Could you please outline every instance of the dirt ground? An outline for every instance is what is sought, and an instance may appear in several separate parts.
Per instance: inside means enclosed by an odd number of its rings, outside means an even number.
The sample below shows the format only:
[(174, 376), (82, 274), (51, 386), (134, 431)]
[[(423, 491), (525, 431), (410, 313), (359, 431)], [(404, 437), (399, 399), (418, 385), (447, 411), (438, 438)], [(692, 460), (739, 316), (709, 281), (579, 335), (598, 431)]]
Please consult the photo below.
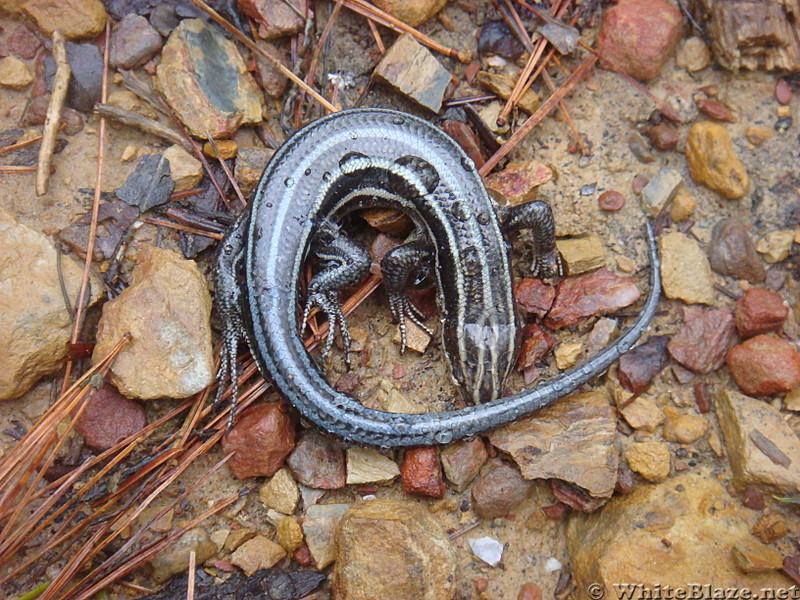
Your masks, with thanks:
[[(643, 274), (646, 263), (642, 210), (631, 188), (634, 175), (654, 175), (666, 165), (683, 174), (685, 190), (698, 204), (691, 233), (702, 243), (708, 243), (712, 225), (724, 216), (739, 215), (752, 224), (753, 238), (785, 227), (787, 199), (772, 189), (785, 176), (797, 177), (799, 141), (796, 126), (757, 147), (748, 143), (743, 131), (752, 124), (772, 128), (775, 121), (774, 74), (759, 72), (731, 73), (712, 66), (692, 75), (669, 62), (649, 89), (676, 107), (693, 107), (692, 97), (701, 86), (718, 85), (722, 101), (735, 109), (737, 122), (726, 126), (752, 181), (750, 193), (738, 201), (724, 200), (706, 188), (692, 183), (683, 153), (653, 151), (654, 162), (641, 164), (629, 148), (628, 138), (654, 109), (651, 102), (613, 73), (598, 69), (565, 100), (576, 125), (593, 150), (588, 160), (567, 150), (572, 138), (564, 119), (549, 117), (512, 152), (511, 159), (545, 161), (558, 176), (541, 188), (538, 196), (553, 205), (559, 235), (599, 234), (606, 246), (609, 268), (617, 270), (617, 258), (628, 257)], [(544, 566), (550, 557), (568, 565), (564, 536), (564, 521), (548, 520), (541, 530), (532, 532), (524, 526), (526, 517), (536, 508), (555, 502), (548, 482), (537, 481), (529, 498), (514, 512), (519, 518), (486, 521), (455, 541), (459, 559), (459, 593), (461, 598), (478, 598), (473, 581), (477, 577), (489, 578), (488, 598), (515, 598), (523, 582), (536, 582), (546, 598), (552, 598), (560, 571), (548, 572)], [(16, 215), (22, 223), (49, 234), (63, 228), (91, 207), (91, 191), (95, 184), (97, 152), (97, 117), (91, 117), (81, 133), (69, 138), (65, 149), (54, 158), (55, 171), (45, 198), (34, 195), (34, 173), (0, 173), (0, 206)], [(404, 365), (407, 375), (399, 385), (406, 396), (431, 398), (436, 409), (452, 406), (455, 393), (437, 340), (423, 356), (410, 352), (402, 356), (392, 338), (394, 330), (384, 296), (380, 292), (357, 309), (350, 324), (368, 328), (375, 341), (370, 366), (361, 368), (363, 395), (370, 395), (382, 379), (390, 379), (394, 365)], [(373, 65), (367, 52), (375, 45), (362, 18), (342, 11), (325, 58), (325, 72), (355, 77), (356, 86), (343, 92), (340, 102), (345, 108), (355, 103)], [(111, 124), (106, 131), (106, 162), (102, 190), (110, 192), (121, 185), (136, 164), (120, 162), (123, 151), (130, 144), (154, 151), (165, 147), (157, 139), (125, 126)], [(434, 19), (420, 29), (441, 43), (476, 53), (476, 29), (490, 13), (484, 7), (474, 16), (454, 4), (445, 9), (458, 30), (450, 32)], [(21, 399), (0, 403), (0, 431), (14, 418), (28, 426), (47, 408), (60, 382), (57, 376), (43, 380)], [(265, 508), (254, 492), (231, 509), (204, 524), (210, 532), (234, 522), (257, 529), (266, 529)], [(225, 468), (182, 506), (185, 519), (242, 487)], [(459, 529), (474, 520), (474, 515), (457, 509), (470, 495), (447, 490), (446, 501), (410, 498), (439, 510), (435, 513), (445, 528)], [(693, 469), (730, 487), (730, 468), (725, 459), (717, 458), (704, 438), (692, 446), (700, 454)], [(489, 567), (474, 558), (465, 539), (487, 535), (506, 543), (502, 569)], [(29, 91), (0, 90), (0, 132), (17, 126), (29, 98)], [(663, 299), (650, 333), (671, 335), (679, 329), (679, 303)], [(666, 370), (646, 393), (647, 397), (691, 397), (691, 386), (680, 387)], [(398, 108), (431, 117), (384, 89), (376, 88), (362, 105)], [(617, 214), (599, 211), (597, 197), (605, 190), (620, 190), (629, 200)], [(181, 482), (184, 486), (221, 458), (218, 449), (203, 457)], [(359, 497), (357, 490), (351, 486), (325, 495), (324, 502), (351, 502)], [(377, 497), (410, 499), (397, 484), (378, 487)], [(137, 244), (154, 243), (158, 231), (147, 224), (137, 234)], [(591, 323), (557, 335), (561, 342), (575, 340), (590, 328)], [(341, 354), (335, 352), (328, 372), (333, 381), (343, 369)], [(518, 274), (527, 273), (523, 242), (515, 248)], [(146, 404), (150, 415), (155, 417), (172, 404), (164, 400)], [(251, 130), (238, 131), (234, 139), (245, 144), (259, 144)], [(725, 369), (707, 380), (733, 386)], [(521, 376), (515, 373), (509, 384), (514, 391), (524, 388)], [(14, 441), (0, 433), (0, 456)], [(14, 20), (0, 17), (0, 28), (12, 32)], [(551, 356), (543, 379), (558, 373)], [(736, 292), (731, 282), (715, 274), (717, 283)], [(795, 431), (800, 432), (800, 418), (786, 416)], [(787, 511), (791, 531), (799, 528), (795, 516)], [(596, 183), (595, 192), (583, 196), (580, 188)], [(475, 92), (464, 83), (454, 96)], [(178, 249), (173, 237), (164, 235), (164, 244)], [(729, 305), (733, 302), (719, 293), (717, 305)], [(112, 597), (134, 597), (116, 587)], [(151, 585), (144, 573), (134, 579), (144, 585)], [(440, 62), (455, 70), (455, 64), (439, 55)], [(678, 126), (681, 139), (687, 134), (688, 124)], [(639, 287), (644, 291), (648, 283), (642, 275)], [(209, 253), (199, 260), (207, 269)], [(715, 418), (711, 418), (711, 429), (719, 432)], [(274, 124), (277, 112), (271, 107)]]

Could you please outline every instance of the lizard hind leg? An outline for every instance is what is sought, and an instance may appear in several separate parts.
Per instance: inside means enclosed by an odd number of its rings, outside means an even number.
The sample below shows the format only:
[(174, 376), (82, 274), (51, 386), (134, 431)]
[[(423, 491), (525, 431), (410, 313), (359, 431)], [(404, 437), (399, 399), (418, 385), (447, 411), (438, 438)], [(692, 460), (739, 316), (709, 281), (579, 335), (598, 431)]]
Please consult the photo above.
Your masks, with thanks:
[(401, 354), (405, 349), (407, 342), (407, 319), (411, 321), (432, 336), (432, 330), (423, 323), (425, 317), (421, 312), (409, 299), (406, 292), (413, 274), (423, 265), (433, 260), (433, 248), (426, 240), (416, 240), (399, 246), (388, 252), (381, 261), (381, 269), (384, 281), (384, 287), (389, 299), (390, 310), (399, 324), (401, 341)]
[(314, 308), (318, 308), (328, 317), (329, 333), (322, 351), (323, 360), (327, 357), (331, 349), (337, 329), (340, 333), (344, 347), (345, 362), (349, 365), (349, 350), (352, 342), (341, 306), (339, 295), (342, 289), (358, 283), (368, 273), (371, 266), (371, 260), (368, 253), (359, 245), (342, 234), (335, 225), (328, 224), (320, 227), (320, 232), (312, 245), (310, 256), (317, 261), (320, 267), (310, 280), (307, 289), (307, 296), (301, 323), (301, 334), (305, 331), (309, 315)]
[(508, 234), (523, 229), (530, 229), (534, 240), (534, 258), (532, 268), (534, 277), (540, 277), (548, 279), (567, 275), (567, 266), (556, 246), (555, 235), (555, 222), (552, 211), (549, 205), (542, 201), (532, 201), (513, 206), (498, 207), (498, 212), (504, 232)]

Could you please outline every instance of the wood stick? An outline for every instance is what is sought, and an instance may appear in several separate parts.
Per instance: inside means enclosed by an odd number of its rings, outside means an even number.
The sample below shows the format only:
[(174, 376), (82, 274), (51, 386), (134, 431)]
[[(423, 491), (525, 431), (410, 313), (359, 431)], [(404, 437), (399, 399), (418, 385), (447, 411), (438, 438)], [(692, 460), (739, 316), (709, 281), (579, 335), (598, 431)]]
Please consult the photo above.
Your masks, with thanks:
[(100, 117), (109, 118), (129, 126), (134, 127), (175, 144), (179, 144), (189, 152), (193, 152), (192, 148), (181, 134), (175, 130), (149, 118), (113, 105), (100, 103), (96, 107), (96, 111)]
[(68, 89), (71, 72), (65, 48), (65, 39), (63, 34), (60, 30), (56, 30), (52, 37), (53, 58), (56, 65), (56, 71), (53, 81), (52, 92), (47, 111), (40, 151), (35, 187), (37, 196), (44, 196), (47, 192), (51, 165), (63, 107)]

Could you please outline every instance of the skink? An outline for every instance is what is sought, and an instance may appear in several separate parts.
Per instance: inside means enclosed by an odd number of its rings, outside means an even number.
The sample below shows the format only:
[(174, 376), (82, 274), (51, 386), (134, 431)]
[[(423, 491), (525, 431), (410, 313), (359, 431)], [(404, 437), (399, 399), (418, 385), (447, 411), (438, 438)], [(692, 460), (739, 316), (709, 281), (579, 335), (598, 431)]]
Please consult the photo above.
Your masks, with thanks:
[[(442, 444), (480, 434), (529, 414), (575, 390), (604, 371), (633, 345), (648, 328), (660, 296), (659, 260), (652, 229), (647, 225), (650, 271), (650, 290), (641, 313), (627, 331), (587, 362), (533, 388), (501, 399), (504, 382), (515, 362), (520, 328), (513, 296), (513, 280), (506, 232), (532, 227), (535, 246), (534, 270), (544, 277), (562, 274), (560, 257), (555, 247), (553, 218), (547, 205), (538, 201), (510, 209), (494, 205), (470, 159), (454, 141), (434, 125), (408, 114), (382, 109), (354, 109), (329, 115), (296, 132), (274, 155), (264, 172), (253, 201), (220, 245), (217, 266), (217, 302), (224, 321), (222, 380), (234, 373), (237, 343), (243, 331), (260, 370), (304, 417), (324, 429), (355, 443), (383, 447)], [(471, 406), (457, 410), (422, 414), (395, 414), (370, 409), (330, 387), (306, 350), (299, 334), (300, 319), (315, 305), (329, 316), (331, 340), (338, 327), (347, 345), (349, 338), (338, 300), (339, 289), (361, 280), (371, 265), (367, 253), (339, 231), (338, 224), (349, 212), (368, 206), (397, 207), (413, 219), (419, 236), (381, 261), (392, 310), (404, 330), (406, 319), (420, 321), (402, 289), (429, 258), (435, 265), (443, 345), (454, 379)], [(307, 287), (305, 310), (301, 310), (299, 289), (304, 263), (310, 256), (321, 265)]]

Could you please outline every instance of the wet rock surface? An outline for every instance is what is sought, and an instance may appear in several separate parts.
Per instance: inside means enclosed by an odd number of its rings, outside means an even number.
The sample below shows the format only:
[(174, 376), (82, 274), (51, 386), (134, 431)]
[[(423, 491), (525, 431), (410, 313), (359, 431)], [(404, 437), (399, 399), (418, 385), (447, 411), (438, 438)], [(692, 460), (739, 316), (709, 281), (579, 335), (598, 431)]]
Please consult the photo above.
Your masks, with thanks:
[(710, 265), (705, 254), (697, 243), (687, 236), (678, 232), (670, 232), (660, 237), (658, 241), (662, 259), (661, 272), (664, 292), (667, 297), (680, 299), (689, 304), (700, 303), (710, 305), (714, 304), (714, 294), (713, 283)]
[(488, 437), (494, 446), (512, 456), (526, 479), (555, 478), (570, 482), (586, 490), (595, 497), (606, 498), (612, 495), (616, 481), (619, 456), (615, 445), (616, 433), (616, 418), (604, 394), (595, 392), (564, 398), (555, 404), (538, 412), (536, 417), (523, 419), (492, 432)]
[(229, 137), (243, 124), (261, 122), (260, 93), (235, 46), (209, 25), (197, 19), (184, 20), (172, 33), (163, 49), (156, 77), (156, 85), (183, 123), (193, 135), (201, 138), (212, 137)]
[(798, 476), (800, 469), (800, 441), (790, 427), (783, 421), (781, 413), (766, 403), (730, 390), (722, 389), (714, 397), (714, 404), (723, 434), (735, 485), (740, 488), (754, 487), (767, 491), (776, 490), (782, 493), (796, 493), (800, 487)]
[[(615, 498), (599, 511), (591, 514), (574, 514), (567, 524), (567, 543), (573, 562), (573, 576), (578, 586), (601, 585), (605, 593), (614, 594), (622, 582), (634, 581), (653, 588), (657, 585), (683, 589), (689, 581), (703, 581), (707, 573), (714, 573), (716, 585), (731, 587), (751, 586), (780, 587), (787, 585), (787, 577), (775, 572), (754, 577), (747, 576), (737, 569), (725, 550), (750, 537), (746, 520), (740, 515), (736, 504), (720, 484), (693, 473), (656, 485), (638, 487), (632, 494)], [(641, 556), (648, 556), (651, 560), (642, 561)]]
[(746, 393), (752, 395), (764, 395), (789, 392), (800, 385), (800, 355), (792, 344), (771, 335), (762, 334), (749, 339), (733, 348), (728, 352), (726, 360), (733, 376), (740, 388)]
[(756, 251), (755, 246), (748, 233), (746, 224), (738, 219), (723, 219), (716, 224), (712, 233), (712, 239), (708, 249), (708, 256), (711, 267), (717, 272), (723, 275), (729, 275), (738, 279), (744, 279), (752, 283), (762, 283), (766, 277), (766, 270)]
[(727, 129), (723, 126), (712, 122), (706, 121), (695, 123), (690, 129), (687, 137), (686, 156), (691, 175), (695, 182), (704, 184), (727, 199), (739, 199), (747, 193), (750, 184), (748, 175), (742, 163), (736, 155)]
[(147, 417), (144, 407), (140, 404), (123, 396), (112, 386), (106, 383), (96, 391), (88, 401), (87, 405), (75, 423), (75, 428), (84, 438), (87, 445), (94, 448), (103, 449), (111, 448), (124, 439), (141, 431), (147, 424)]
[(667, 346), (670, 355), (683, 366), (698, 373), (709, 373), (716, 370), (724, 363), (727, 353), (735, 344), (737, 340), (735, 325), (731, 310), (727, 308), (705, 310), (698, 307), (683, 307), (682, 312), (684, 324), (677, 334), (672, 337)]
[(480, 477), (472, 487), (473, 508), (482, 519), (490, 519), (510, 514), (528, 495), (530, 488), (530, 483), (525, 480), (517, 469), (500, 462)]
[[(11, 214), (0, 209), (0, 278), (4, 282), (0, 288), (0, 303), (4, 307), (0, 314), (0, 340), (5, 349), (0, 355), (0, 399), (18, 398), (34, 385), (38, 379), (57, 370), (67, 356), (67, 345), (71, 331), (71, 319), (65, 305), (59, 283), (56, 248), (44, 235), (18, 222)], [(76, 262), (68, 257), (62, 261), (61, 267), (66, 289), (74, 298), (80, 286), (83, 268)], [(91, 303), (100, 299), (101, 283), (92, 277)]]
[(131, 285), (118, 297), (104, 305), (93, 356), (93, 361), (100, 361), (126, 333), (132, 334), (132, 340), (117, 357), (110, 372), (109, 381), (128, 397), (143, 399), (170, 398), (184, 398), (202, 390), (212, 382), (214, 375), (210, 324), (211, 300), (205, 280), (194, 262), (181, 259), (175, 252), (150, 247), (141, 254), (139, 263), (132, 275)]
[(680, 39), (682, 20), (680, 12), (671, 5), (661, 0), (626, 0), (606, 11), (597, 41), (598, 49), (603, 56), (629, 74), (644, 81), (648, 81), (656, 77), (667, 60), (671, 55)]
[(455, 557), (453, 547), (436, 520), (427, 509), (415, 503), (386, 500), (374, 500), (354, 504), (342, 518), (337, 531), (337, 560), (334, 568), (332, 589), (335, 596), (344, 600), (367, 600), (376, 596), (388, 600), (404, 600), (408, 598), (419, 598), (425, 600), (449, 600), (454, 597), (456, 589)]
[(226, 454), (236, 452), (228, 464), (237, 478), (241, 479), (258, 476), (272, 476), (282, 467), (286, 458), (295, 446), (295, 419), (278, 401), (256, 405), (238, 417), (236, 425), (223, 439), (222, 448)]

